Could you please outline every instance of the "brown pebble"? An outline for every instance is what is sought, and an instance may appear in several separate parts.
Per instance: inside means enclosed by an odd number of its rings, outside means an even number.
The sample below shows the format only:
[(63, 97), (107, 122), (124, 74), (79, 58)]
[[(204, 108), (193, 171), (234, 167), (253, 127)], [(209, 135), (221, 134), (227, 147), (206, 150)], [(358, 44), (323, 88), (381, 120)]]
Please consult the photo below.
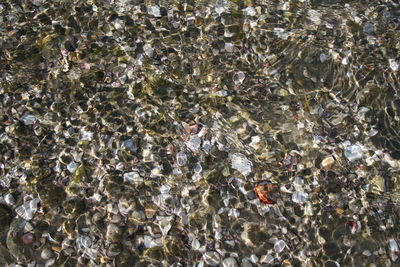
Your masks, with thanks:
[(335, 159), (331, 156), (330, 156), (326, 158), (321, 162), (321, 166), (326, 169), (331, 169), (335, 164)]

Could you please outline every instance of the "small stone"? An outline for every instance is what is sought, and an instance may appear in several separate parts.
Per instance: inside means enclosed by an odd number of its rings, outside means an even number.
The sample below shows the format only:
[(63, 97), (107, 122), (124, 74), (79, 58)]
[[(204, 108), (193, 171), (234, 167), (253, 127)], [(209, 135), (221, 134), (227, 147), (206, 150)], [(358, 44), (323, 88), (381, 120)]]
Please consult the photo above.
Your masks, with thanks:
[(274, 245), (274, 250), (278, 253), (282, 252), (287, 245), (286, 244), (283, 240), (278, 240)]
[(123, 175), (124, 182), (127, 182), (132, 184), (136, 184), (136, 185), (140, 184), (144, 182), (144, 179), (136, 172), (128, 172)]
[(70, 162), (67, 166), (67, 168), (70, 173), (74, 173), (74, 171), (78, 168), (78, 164), (75, 162), (74, 161)]
[(322, 14), (316, 10), (314, 10), (310, 9), (308, 12), (309, 19), (315, 24), (318, 25), (322, 22), (321, 21)]
[(323, 53), (321, 53), (320, 56), (320, 60), (322, 63), (329, 59), (330, 57), (331, 56)]
[(255, 16), (257, 14), (255, 9), (253, 9), (255, 8), (250, 6), (242, 10), (244, 11), (246, 15), (251, 16)]
[(308, 199), (308, 193), (301, 191), (297, 191), (292, 194), (292, 201), (296, 203), (305, 203)]
[(232, 168), (238, 170), (242, 175), (246, 176), (250, 174), (252, 170), (252, 162), (246, 158), (247, 157), (242, 154), (238, 153), (232, 156)]
[(225, 258), (223, 261), (222, 266), (225, 267), (237, 267), (238, 265), (238, 264), (235, 258), (231, 257), (227, 257), (229, 258)]
[(158, 6), (148, 6), (147, 9), (148, 14), (152, 15), (156, 17), (161, 17), (160, 7)]
[(178, 166), (182, 166), (186, 165), (187, 161), (187, 157), (185, 153), (182, 151), (180, 152), (178, 152), (176, 156), (176, 158)]
[(399, 70), (399, 66), (400, 66), (399, 62), (394, 59), (389, 59), (389, 64), (390, 68), (394, 71), (398, 71)]
[(265, 230), (266, 229), (259, 228), (261, 227), (257, 224), (253, 223), (248, 223), (244, 225), (244, 229), (242, 233), (241, 232), (241, 237), (244, 242), (247, 246), (254, 247), (258, 247), (265, 243), (268, 237), (268, 235)]
[(321, 162), (321, 166), (325, 169), (329, 169), (328, 170), (332, 168), (335, 164), (335, 159), (331, 156), (327, 157)]
[(226, 52), (229, 52), (230, 53), (234, 51), (234, 49), (233, 51), (234, 47), (232, 43), (225, 43), (225, 48)]
[(149, 44), (145, 44), (143, 47), (143, 50), (148, 57), (152, 57), (154, 53), (154, 51), (153, 47)]
[(47, 260), (44, 266), (45, 267), (49, 267), (54, 266), (55, 260), (57, 259), (53, 258), (50, 258), (52, 259)]
[(349, 161), (353, 161), (357, 160), (362, 159), (363, 155), (363, 153), (361, 147), (357, 145), (350, 145), (345, 148), (344, 154)]
[(221, 262), (220, 256), (217, 252), (213, 251), (207, 251), (203, 256), (203, 258), (206, 264), (208, 264), (212, 266), (218, 266), (220, 264), (220, 260)]
[(195, 136), (191, 136), (189, 140), (186, 143), (185, 141), (186, 146), (194, 152), (198, 152), (199, 149), (201, 145), (201, 138), (196, 135)]
[(242, 259), (242, 262), (241, 267), (252, 267), (253, 266), (249, 260), (247, 259)]
[(4, 195), (3, 200), (8, 206), (13, 206), (15, 203), (16, 202), (15, 199), (12, 194), (8, 193), (9, 194)]
[(94, 133), (87, 130), (88, 129), (82, 128), (80, 131), (81, 136), (81, 140), (85, 141), (89, 141), (93, 139)]
[(129, 139), (125, 140), (122, 144), (122, 148), (126, 148), (132, 151), (133, 152), (137, 152), (137, 148), (133, 142), (133, 140), (132, 139)]
[(373, 33), (375, 29), (374, 30), (374, 25), (368, 22), (364, 25), (363, 29), (364, 33), (369, 34)]
[(393, 252), (398, 252), (399, 250), (398, 244), (397, 243), (394, 239), (390, 239), (389, 242), (390, 250)]
[(30, 125), (34, 124), (36, 120), (37, 120), (35, 116), (31, 114), (25, 114), (21, 119), (24, 123), (26, 125)]
[(78, 237), (77, 241), (82, 247), (86, 248), (90, 248), (92, 244), (92, 241), (89, 236), (83, 236), (79, 238)]
[(174, 217), (172, 216), (157, 216), (157, 218), (158, 224), (163, 235), (166, 236), (171, 228), (172, 228), (172, 223), (174, 219)]
[(259, 259), (256, 255), (252, 254), (250, 257), (250, 261), (255, 264), (257, 263)]
[(107, 227), (106, 234), (106, 239), (111, 242), (117, 242), (119, 239), (121, 234), (121, 230), (117, 225), (113, 224), (109, 224)]
[(192, 241), (191, 246), (193, 250), (198, 250), (199, 248), (200, 250), (201, 244), (198, 239), (194, 238)]
[(362, 254), (369, 257), (370, 256), (373, 254), (368, 250), (365, 250), (365, 252), (364, 250)]
[(265, 255), (261, 256), (260, 261), (262, 263), (270, 264), (273, 263), (274, 259), (274, 257), (270, 254)]
[(237, 72), (234, 76), (234, 81), (236, 85), (242, 84), (246, 76), (245, 75), (242, 71)]
[(51, 250), (47, 249), (43, 249), (45, 250), (42, 250), (41, 254), (41, 258), (45, 260), (47, 260), (51, 258), (52, 257), (52, 253)]

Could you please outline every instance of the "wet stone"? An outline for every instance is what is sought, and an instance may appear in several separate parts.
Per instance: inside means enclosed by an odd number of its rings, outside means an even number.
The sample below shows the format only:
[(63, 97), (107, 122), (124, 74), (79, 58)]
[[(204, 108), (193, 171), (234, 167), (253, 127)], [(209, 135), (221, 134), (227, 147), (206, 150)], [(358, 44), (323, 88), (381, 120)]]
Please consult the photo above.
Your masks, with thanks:
[(225, 258), (222, 263), (222, 266), (225, 267), (237, 267), (238, 265), (238, 264), (235, 258), (231, 257), (227, 257), (229, 258)]
[(249, 161), (245, 155), (238, 153), (233, 155), (232, 156), (232, 168), (237, 170), (242, 174), (245, 176), (249, 175), (251, 173), (252, 169), (252, 163), (250, 160)]
[(361, 147), (357, 145), (350, 145), (346, 147), (344, 153), (346, 157), (349, 161), (354, 161), (359, 160), (363, 158), (363, 153)]
[(146, 1), (127, 0), (93, 1), (34, 1), (0, 1), (1, 48), (0, 55), (0, 234), (0, 266), (241, 266), (397, 266), (399, 261), (400, 147), (399, 7), (397, 1), (284, 0)]
[(287, 247), (286, 243), (282, 240), (277, 240), (279, 241), (275, 242), (274, 246), (274, 250), (278, 253), (280, 253)]
[(217, 252), (213, 251), (208, 251), (210, 252), (206, 252), (203, 256), (203, 258), (206, 264), (208, 264), (212, 266), (218, 266), (220, 263), (220, 256)]

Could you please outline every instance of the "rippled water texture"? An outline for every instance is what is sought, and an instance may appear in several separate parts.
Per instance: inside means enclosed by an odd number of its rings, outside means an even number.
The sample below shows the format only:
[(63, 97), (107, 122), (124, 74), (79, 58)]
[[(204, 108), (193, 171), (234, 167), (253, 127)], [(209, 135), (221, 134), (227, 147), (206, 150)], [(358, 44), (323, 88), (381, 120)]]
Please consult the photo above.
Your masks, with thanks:
[(400, 62), (400, 7), (397, 1), (304, 0), (300, 1), (213, 0), (159, 1), (124, 0), (96, 1), (6, 1), (0, 1), (0, 156), (0, 262), (2, 266), (176, 266), (399, 266), (400, 128), (399, 66)]

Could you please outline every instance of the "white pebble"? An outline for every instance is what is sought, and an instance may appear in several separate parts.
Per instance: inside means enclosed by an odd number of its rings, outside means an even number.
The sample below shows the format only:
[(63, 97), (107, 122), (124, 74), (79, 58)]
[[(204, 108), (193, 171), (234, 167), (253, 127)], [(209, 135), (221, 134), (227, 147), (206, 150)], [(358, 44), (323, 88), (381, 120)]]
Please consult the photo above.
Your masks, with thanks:
[(357, 160), (362, 159), (363, 155), (363, 153), (361, 147), (357, 145), (350, 145), (345, 148), (344, 154), (349, 161), (353, 161)]
[(232, 168), (238, 170), (242, 175), (246, 176), (250, 174), (252, 170), (252, 162), (246, 158), (247, 157), (242, 154), (239, 153), (232, 155)]
[(399, 62), (398, 62), (394, 59), (389, 59), (389, 64), (390, 68), (394, 71), (398, 71), (399, 70), (399, 66), (400, 66)]
[(21, 119), (24, 123), (26, 125), (30, 125), (35, 124), (33, 123), (37, 120), (35, 116), (31, 114), (25, 114)]
[(227, 257), (229, 258), (225, 258), (222, 264), (223, 267), (237, 267), (238, 265), (238, 264), (235, 258), (231, 257)]
[(396, 241), (394, 239), (390, 239), (389, 242), (390, 250), (393, 252), (398, 252), (399, 250), (399, 248)]
[(295, 191), (292, 195), (292, 201), (296, 203), (305, 203), (308, 199), (308, 193), (301, 191)]
[(147, 9), (148, 14), (152, 15), (156, 17), (161, 17), (160, 9), (159, 6), (148, 6)]
[(210, 252), (206, 252), (203, 256), (204, 262), (212, 266), (218, 266), (220, 262), (220, 256), (217, 252), (213, 251), (208, 251)]
[(274, 250), (278, 253), (282, 252), (287, 245), (286, 244), (283, 240), (278, 240), (274, 245)]

